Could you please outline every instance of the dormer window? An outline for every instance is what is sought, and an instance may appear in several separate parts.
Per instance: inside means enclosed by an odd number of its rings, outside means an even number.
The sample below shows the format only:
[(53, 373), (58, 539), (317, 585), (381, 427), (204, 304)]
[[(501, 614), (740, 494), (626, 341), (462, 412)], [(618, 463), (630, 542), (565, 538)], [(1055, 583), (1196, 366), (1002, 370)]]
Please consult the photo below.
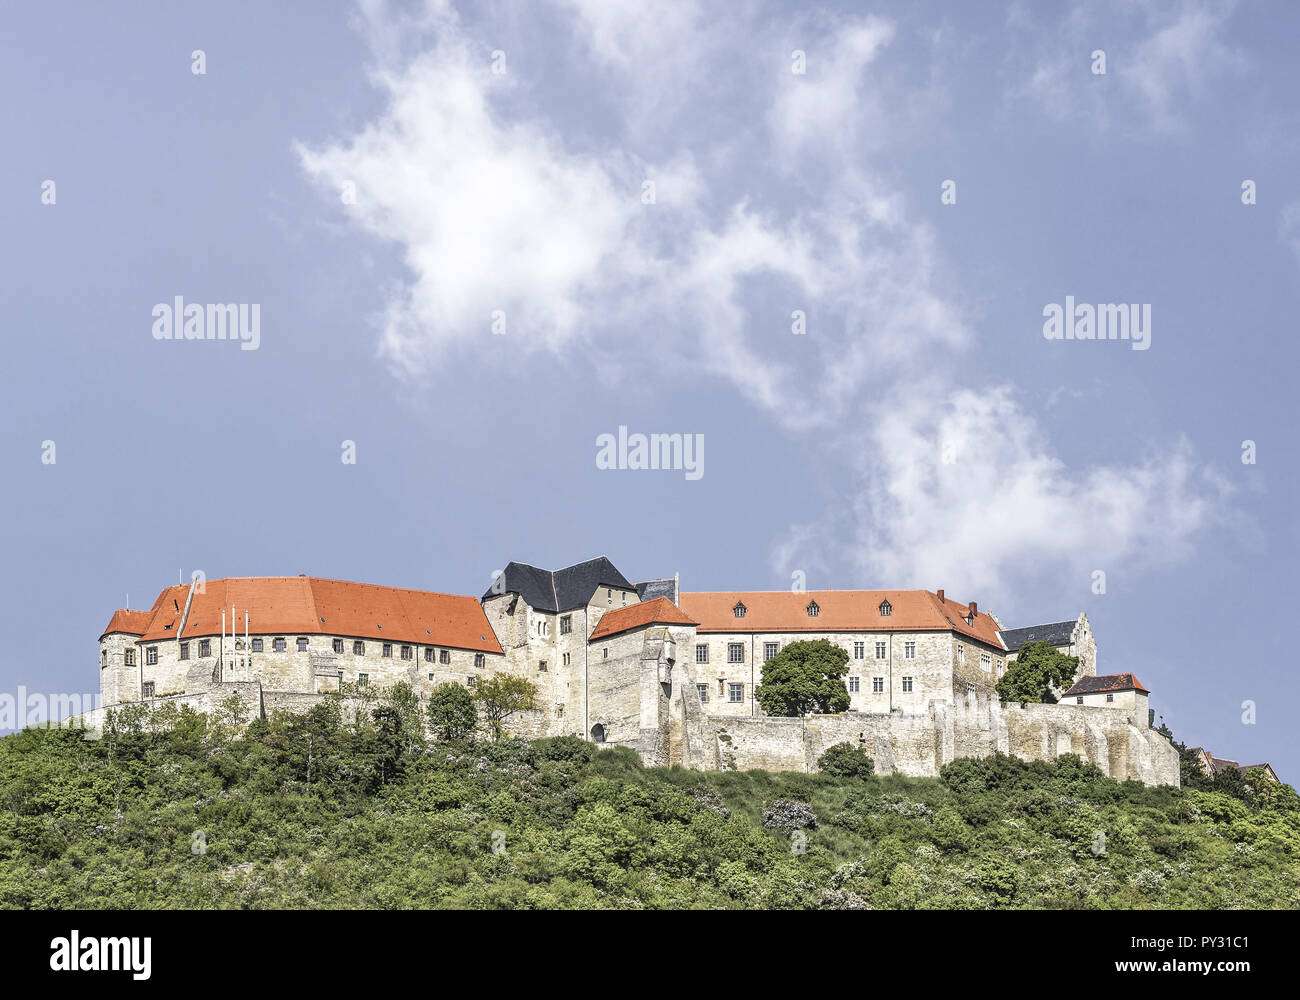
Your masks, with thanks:
[(807, 613), (809, 617), (816, 617), (819, 613), (819, 607), (814, 600), (807, 605)]
[(733, 610), (734, 617), (739, 618), (745, 617), (746, 609), (743, 603), (738, 602), (734, 607)]
[(881, 616), (889, 616), (892, 611), (892, 607), (888, 601), (884, 599), (879, 606), (879, 612)]

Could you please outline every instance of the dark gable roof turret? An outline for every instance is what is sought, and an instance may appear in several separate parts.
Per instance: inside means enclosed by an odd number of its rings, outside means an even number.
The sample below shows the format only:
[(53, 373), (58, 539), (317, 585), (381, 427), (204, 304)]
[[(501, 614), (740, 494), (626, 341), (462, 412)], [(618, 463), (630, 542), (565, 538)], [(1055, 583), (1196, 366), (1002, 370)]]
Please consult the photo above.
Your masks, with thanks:
[(675, 604), (677, 603), (676, 581), (672, 579), (658, 579), (635, 584), (639, 598), (643, 601), (649, 601), (659, 597), (665, 597)]
[(507, 564), (502, 585), (489, 587), (481, 599), (485, 600), (502, 593), (515, 593), (536, 610), (554, 613), (566, 611), (586, 605), (598, 587), (603, 586), (632, 590), (636, 589), (606, 557), (602, 556), (552, 572), (544, 569), (513, 561)]
[(1008, 651), (1013, 652), (1018, 651), (1024, 644), (1034, 641), (1043, 641), (1053, 646), (1069, 645), (1078, 619), (1061, 622), (1044, 624), (1021, 628), (1000, 631), (999, 635)]

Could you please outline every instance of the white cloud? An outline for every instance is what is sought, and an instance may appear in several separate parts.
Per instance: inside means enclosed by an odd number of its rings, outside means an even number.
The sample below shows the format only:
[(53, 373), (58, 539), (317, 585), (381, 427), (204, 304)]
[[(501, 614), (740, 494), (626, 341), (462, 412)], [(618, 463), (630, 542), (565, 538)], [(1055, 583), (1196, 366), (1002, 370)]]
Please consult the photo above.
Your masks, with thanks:
[[(1201, 480), (1185, 444), (1142, 462), (1073, 472), (1056, 459), (1044, 431), (1018, 404), (1010, 387), (973, 390), (961, 362), (975, 342), (974, 330), (930, 228), (880, 175), (858, 139), (864, 122), (878, 144), (895, 125), (879, 54), (895, 41), (895, 28), (878, 18), (804, 20), (781, 29), (740, 16), (706, 24), (691, 3), (652, 17), (640, 6), (563, 0), (561, 19), (595, 55), (601, 73), (618, 76), (602, 94), (636, 127), (574, 137), (551, 116), (534, 86), (520, 102), (515, 76), (492, 76), (486, 44), (472, 36), (446, 4), (431, 4), (416, 21), (395, 32), (377, 1), (365, 7), (380, 83), (389, 101), (381, 117), (346, 140), (300, 150), (303, 168), (331, 193), (349, 179), (357, 184), (356, 223), (402, 249), (409, 277), (385, 309), (382, 354), (402, 376), (419, 378), (449, 352), (489, 337), (489, 315), (500, 308), (523, 351), (582, 359), (612, 379), (653, 359), (665, 378), (723, 379), (763, 414), (857, 471), (857, 488), (844, 506), (795, 529), (773, 555), (786, 569), (822, 567), (824, 556), (806, 550), (817, 539), (823, 552), (853, 551), (856, 572), (879, 584), (966, 587), (980, 594), (1094, 568), (1132, 572), (1179, 554), (1214, 515), (1221, 492)], [(721, 90), (743, 102), (729, 110), (731, 133), (700, 160), (698, 96)], [(1149, 65), (1182, 67), (1179, 44), (1198, 35), (1189, 29), (1158, 44)], [(798, 34), (810, 56), (808, 77), (791, 75), (784, 39)], [(817, 328), (793, 350), (789, 315), (803, 309)], [(815, 143), (797, 178), (789, 175), (791, 156)], [(644, 178), (656, 181), (656, 204), (640, 203)], [(653, 131), (655, 164), (643, 161), (641, 140)], [(957, 446), (957, 463), (940, 464), (944, 441)]]
[[(1234, 3), (1187, 0), (1138, 5), (1116, 0), (1108, 5), (1078, 4), (1058, 14), (1055, 23), (1047, 27), (1034, 23), (1024, 8), (1012, 7), (1007, 18), (1013, 75), (1017, 80), (1007, 91), (1011, 99), (1032, 101), (1057, 120), (1081, 116), (1098, 126), (1114, 121), (1166, 131), (1180, 128), (1185, 110), (1226, 74), (1237, 71), (1245, 65), (1238, 53), (1221, 40)], [(1106, 52), (1106, 75), (1092, 75), (1091, 62), (1094, 50)]]

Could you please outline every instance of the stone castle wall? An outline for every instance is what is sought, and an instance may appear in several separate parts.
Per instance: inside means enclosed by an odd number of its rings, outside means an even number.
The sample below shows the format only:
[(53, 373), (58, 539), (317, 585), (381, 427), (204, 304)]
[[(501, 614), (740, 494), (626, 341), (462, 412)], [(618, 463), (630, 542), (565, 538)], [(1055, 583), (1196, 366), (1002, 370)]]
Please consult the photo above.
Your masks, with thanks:
[(843, 741), (861, 747), (876, 761), (877, 773), (897, 773), (918, 777), (937, 777), (940, 767), (959, 757), (984, 757), (999, 752), (1030, 760), (1051, 760), (1064, 753), (1075, 753), (1117, 780), (1135, 779), (1148, 784), (1179, 784), (1179, 759), (1174, 746), (1147, 725), (1146, 718), (1107, 708), (1056, 704), (1000, 705), (999, 701), (975, 697), (953, 705), (933, 704), (924, 714), (885, 714), (849, 713), (801, 718), (732, 718), (709, 716), (705, 725), (716, 741), (719, 768), (814, 771), (818, 757), (830, 746)]

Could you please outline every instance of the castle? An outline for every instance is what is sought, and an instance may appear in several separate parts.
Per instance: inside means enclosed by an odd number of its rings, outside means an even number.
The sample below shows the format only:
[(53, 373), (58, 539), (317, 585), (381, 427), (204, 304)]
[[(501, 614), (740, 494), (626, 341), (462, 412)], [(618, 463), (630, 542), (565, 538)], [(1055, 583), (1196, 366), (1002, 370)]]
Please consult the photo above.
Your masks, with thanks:
[[(538, 688), (537, 709), (511, 718), (512, 730), (526, 736), (576, 735), (604, 746), (632, 746), (648, 764), (811, 771), (824, 748), (843, 741), (864, 747), (882, 771), (929, 777), (954, 757), (1012, 753), (1029, 760), (1078, 753), (1114, 778), (1178, 784), (1178, 753), (1150, 727), (1146, 690), (1132, 674), (1096, 675), (1096, 644), (1087, 618), (1008, 630), (990, 612), (949, 599), (943, 590), (680, 592), (677, 578), (632, 583), (604, 556), (554, 571), (512, 561), (480, 598), (308, 577), (230, 578), (165, 588), (148, 611), (116, 610), (100, 640), (101, 707), (96, 714), (130, 702), (181, 702), (208, 711), (234, 692), (261, 715), (280, 709), (303, 710), (346, 684), (388, 686), (404, 680), (424, 696), (445, 681), (472, 686), (499, 672), (527, 678)], [(790, 719), (765, 716), (754, 697), (765, 662), (791, 641), (824, 638), (848, 652), (849, 711)], [(1001, 705), (993, 687), (1025, 643), (1038, 640), (1079, 659), (1079, 673), (1058, 704)]]

